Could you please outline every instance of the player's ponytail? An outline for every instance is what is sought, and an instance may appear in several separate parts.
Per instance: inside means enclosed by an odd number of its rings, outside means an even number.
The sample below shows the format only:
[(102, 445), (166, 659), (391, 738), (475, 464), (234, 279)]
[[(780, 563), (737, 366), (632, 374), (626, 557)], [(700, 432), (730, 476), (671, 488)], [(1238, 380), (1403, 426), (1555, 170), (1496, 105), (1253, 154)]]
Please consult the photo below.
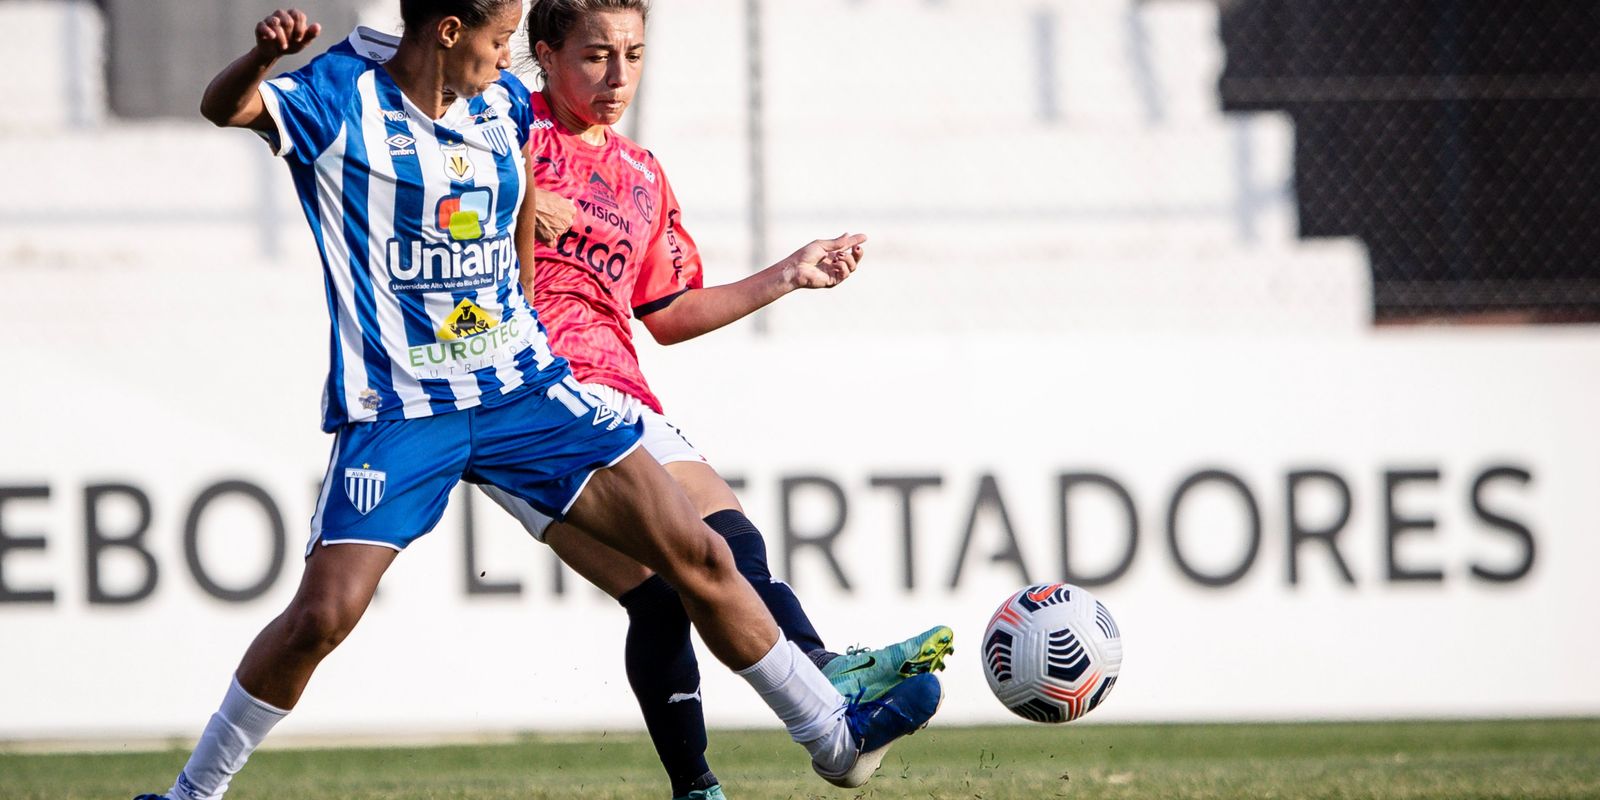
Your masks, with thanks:
[(587, 15), (604, 12), (637, 12), (643, 21), (647, 21), (650, 8), (649, 0), (533, 0), (526, 19), (528, 49), (534, 67), (543, 79), (544, 70), (537, 60), (537, 44), (542, 41), (553, 50), (560, 50), (569, 34)]
[(449, 16), (458, 17), (466, 28), (476, 28), (486, 24), (503, 6), (518, 0), (400, 0), (401, 17), (406, 31), (421, 30), (426, 23)]

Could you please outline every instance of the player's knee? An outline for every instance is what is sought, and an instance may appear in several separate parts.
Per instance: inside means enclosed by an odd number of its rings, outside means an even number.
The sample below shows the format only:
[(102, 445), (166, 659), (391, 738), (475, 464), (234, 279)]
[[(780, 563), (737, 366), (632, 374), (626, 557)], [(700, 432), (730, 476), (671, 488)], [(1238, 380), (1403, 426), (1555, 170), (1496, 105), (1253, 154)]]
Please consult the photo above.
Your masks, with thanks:
[(354, 627), (354, 615), (349, 614), (340, 603), (328, 599), (296, 601), (284, 614), (286, 644), (296, 650), (305, 652), (326, 654), (338, 646)]

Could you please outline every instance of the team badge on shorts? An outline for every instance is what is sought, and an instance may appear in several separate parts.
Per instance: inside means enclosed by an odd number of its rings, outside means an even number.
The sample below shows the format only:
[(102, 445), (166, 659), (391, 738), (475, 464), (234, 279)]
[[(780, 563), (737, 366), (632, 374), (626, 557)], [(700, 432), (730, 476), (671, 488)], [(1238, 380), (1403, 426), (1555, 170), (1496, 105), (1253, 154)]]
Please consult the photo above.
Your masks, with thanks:
[(348, 468), (344, 470), (344, 480), (345, 492), (353, 507), (363, 516), (369, 513), (382, 499), (386, 483), (386, 472), (368, 469), (370, 465), (364, 464), (362, 469)]

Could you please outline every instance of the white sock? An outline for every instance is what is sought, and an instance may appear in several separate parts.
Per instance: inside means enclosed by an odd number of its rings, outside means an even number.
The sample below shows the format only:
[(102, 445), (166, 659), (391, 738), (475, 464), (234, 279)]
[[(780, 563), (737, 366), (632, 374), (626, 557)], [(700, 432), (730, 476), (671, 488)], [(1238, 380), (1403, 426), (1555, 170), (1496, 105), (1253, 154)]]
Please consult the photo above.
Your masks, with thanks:
[(211, 717), (194, 751), (168, 795), (173, 800), (217, 800), (224, 795), (232, 778), (243, 766), (250, 755), (275, 725), (287, 715), (288, 711), (276, 708), (253, 697), (243, 690), (236, 677), (231, 680), (229, 688), (218, 711)]
[(806, 748), (816, 764), (831, 774), (842, 773), (854, 763), (856, 749), (845, 720), (846, 700), (811, 661), (800, 652), (799, 648), (781, 636), (774, 647), (755, 664), (736, 673), (746, 679), (783, 722), (792, 738)]

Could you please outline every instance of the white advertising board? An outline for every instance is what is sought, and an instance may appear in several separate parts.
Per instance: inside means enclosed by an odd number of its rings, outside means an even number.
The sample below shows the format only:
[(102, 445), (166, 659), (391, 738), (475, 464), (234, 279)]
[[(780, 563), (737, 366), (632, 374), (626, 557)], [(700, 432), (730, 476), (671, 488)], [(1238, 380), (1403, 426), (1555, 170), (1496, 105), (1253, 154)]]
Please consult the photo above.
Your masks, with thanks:
[[(942, 718), (956, 723), (1012, 720), (986, 691), (977, 653), (986, 618), (1009, 592), (1029, 581), (1088, 581), (1116, 615), (1127, 642), (1124, 676), (1093, 720), (1140, 720), (1600, 714), (1600, 580), (1599, 460), (1600, 332), (1582, 329), (1388, 330), (1354, 337), (911, 337), (831, 335), (760, 340), (738, 330), (644, 356), (670, 415), (725, 473), (742, 480), (746, 509), (767, 534), (775, 572), (788, 577), (832, 646), (885, 643), (943, 621), (958, 630)], [(0, 409), (0, 738), (194, 734), (214, 707), (244, 646), (290, 598), (329, 438), (315, 430), (325, 345), (319, 287), (303, 273), (222, 265), (209, 271), (20, 271), (0, 305), (20, 335)], [(441, 526), (399, 558), (365, 621), (324, 664), (286, 733), (400, 733), (641, 727), (620, 664), (625, 615), (612, 601), (554, 569), (551, 557), (483, 498), (458, 495)], [(704, 657), (706, 713), (713, 725), (770, 724), (753, 691)]]

